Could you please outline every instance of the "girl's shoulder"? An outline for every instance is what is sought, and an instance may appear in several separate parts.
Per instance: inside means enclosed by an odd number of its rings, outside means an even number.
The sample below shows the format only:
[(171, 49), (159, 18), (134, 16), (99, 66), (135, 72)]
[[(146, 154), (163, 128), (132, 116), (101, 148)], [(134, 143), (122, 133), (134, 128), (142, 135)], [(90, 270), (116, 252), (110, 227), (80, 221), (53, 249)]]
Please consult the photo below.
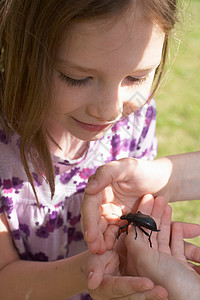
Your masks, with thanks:
[(15, 200), (20, 198), (21, 192), (22, 187), (25, 180), (25, 175), (22, 166), (20, 158), (19, 139), (17, 135), (7, 136), (1, 126), (0, 127), (0, 185), (0, 213), (5, 212), (9, 219), (10, 215), (14, 208)]
[(1, 126), (0, 128), (0, 166), (1, 164), (0, 173), (0, 179), (2, 180), (12, 178), (20, 174), (21, 175), (22, 173), (24, 178), (24, 172), (22, 166), (20, 155), (20, 140), (18, 136), (14, 134), (14, 135), (10, 136), (6, 135)]
[[(5, 132), (0, 124), (0, 149), (4, 149), (9, 152), (7, 153), (10, 154), (10, 153), (17, 154), (15, 153), (19, 152), (20, 143), (20, 139), (18, 135), (16, 134), (10, 135), (6, 133)], [(19, 150), (16, 152), (17, 148)], [(6, 154), (5, 152), (4, 154)]]

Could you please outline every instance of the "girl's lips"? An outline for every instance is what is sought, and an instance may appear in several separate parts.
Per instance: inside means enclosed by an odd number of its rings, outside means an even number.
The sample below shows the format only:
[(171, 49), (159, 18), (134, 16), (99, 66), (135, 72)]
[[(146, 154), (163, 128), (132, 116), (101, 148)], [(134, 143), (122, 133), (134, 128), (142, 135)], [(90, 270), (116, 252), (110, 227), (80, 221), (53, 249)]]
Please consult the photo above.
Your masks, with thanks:
[(85, 123), (80, 121), (76, 119), (74, 119), (79, 126), (84, 129), (91, 132), (96, 132), (104, 130), (106, 128), (112, 124), (101, 125), (97, 125)]

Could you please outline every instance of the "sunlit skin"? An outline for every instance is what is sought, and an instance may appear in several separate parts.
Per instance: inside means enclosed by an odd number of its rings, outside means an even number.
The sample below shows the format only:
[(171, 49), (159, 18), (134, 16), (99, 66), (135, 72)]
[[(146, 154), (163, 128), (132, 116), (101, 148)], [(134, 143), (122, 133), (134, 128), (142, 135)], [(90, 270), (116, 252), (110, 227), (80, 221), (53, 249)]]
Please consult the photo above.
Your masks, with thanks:
[[(165, 34), (158, 25), (152, 23), (138, 12), (133, 17), (132, 13), (125, 14), (124, 18), (115, 18), (111, 24), (111, 20), (94, 20), (80, 23), (73, 25), (62, 40), (58, 49), (56, 63), (54, 69), (54, 85), (52, 99), (49, 111), (47, 126), (49, 132), (62, 149), (60, 149), (51, 143), (51, 148), (53, 153), (61, 156), (74, 158), (79, 156), (74, 149), (79, 149), (80, 156), (86, 148), (87, 141), (95, 140), (102, 138), (106, 131), (112, 126), (121, 118), (128, 114), (137, 110), (146, 103), (149, 95), (155, 72), (161, 60), (162, 50)], [(140, 96), (138, 102), (138, 96), (134, 97), (139, 92)]]

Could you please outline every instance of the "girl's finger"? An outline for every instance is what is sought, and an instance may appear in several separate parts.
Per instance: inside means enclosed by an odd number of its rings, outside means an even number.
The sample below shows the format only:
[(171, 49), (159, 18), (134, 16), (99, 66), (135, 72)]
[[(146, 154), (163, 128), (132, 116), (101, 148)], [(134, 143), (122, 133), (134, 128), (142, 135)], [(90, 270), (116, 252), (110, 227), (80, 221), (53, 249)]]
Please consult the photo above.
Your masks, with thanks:
[(107, 249), (104, 237), (104, 233), (106, 230), (108, 226), (108, 224), (105, 218), (103, 217), (102, 216), (98, 225), (99, 230), (95, 240), (93, 242), (89, 243), (87, 243), (88, 245), (89, 250), (93, 253), (103, 254)]
[(118, 231), (119, 227), (115, 225), (109, 225), (107, 229), (104, 234), (104, 238), (107, 250), (108, 249), (112, 249), (116, 240), (118, 235)]
[(83, 203), (82, 201), (81, 214), (81, 223), (82, 229), (85, 239), (87, 243), (91, 243), (95, 241), (99, 233), (99, 223), (101, 216), (101, 211), (100, 207), (102, 200), (102, 194), (100, 193), (94, 196), (89, 194), (85, 193)]
[(117, 161), (113, 161), (99, 167), (97, 169), (95, 173), (89, 180), (88, 184), (85, 189), (86, 192), (90, 194), (95, 194), (111, 184), (114, 180), (115, 181), (122, 179), (122, 167), (120, 167), (120, 163)]
[(133, 172), (136, 168), (138, 163), (136, 159), (128, 158), (123, 158), (116, 161), (108, 162), (108, 163), (97, 168), (96, 172), (95, 173), (92, 177), (85, 189), (86, 192), (90, 194), (95, 194), (99, 192), (105, 188), (106, 187), (115, 182), (119, 182), (126, 185), (126, 182), (133, 179)]

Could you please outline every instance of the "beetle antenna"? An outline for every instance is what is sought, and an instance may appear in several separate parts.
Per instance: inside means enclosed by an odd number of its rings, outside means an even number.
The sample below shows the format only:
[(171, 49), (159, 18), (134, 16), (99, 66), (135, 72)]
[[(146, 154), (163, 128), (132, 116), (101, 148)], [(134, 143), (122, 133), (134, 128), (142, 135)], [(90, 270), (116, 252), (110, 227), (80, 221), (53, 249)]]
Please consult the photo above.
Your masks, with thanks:
[(112, 213), (112, 215), (117, 215), (115, 216), (121, 217), (115, 213)]

